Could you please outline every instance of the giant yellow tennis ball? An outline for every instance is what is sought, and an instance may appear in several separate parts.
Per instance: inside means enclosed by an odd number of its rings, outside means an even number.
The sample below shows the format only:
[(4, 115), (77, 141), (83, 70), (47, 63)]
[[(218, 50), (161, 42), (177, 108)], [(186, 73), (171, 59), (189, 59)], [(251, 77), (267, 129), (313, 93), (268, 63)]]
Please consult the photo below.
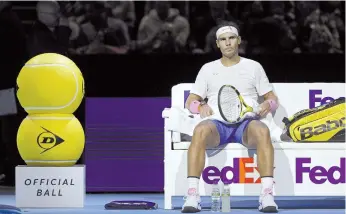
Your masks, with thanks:
[(85, 142), (85, 137), (83, 128), (80, 122), (71, 114), (44, 114), (40, 115), (28, 115), (22, 122), (17, 133), (17, 145), (20, 155), (27, 165), (38, 166), (73, 166), (79, 158), (80, 158), (84, 148)]
[(84, 96), (84, 80), (81, 72), (75, 63), (71, 60), (63, 55), (52, 53), (44, 53), (36, 56), (30, 59), (22, 68), (17, 78), (17, 96), (20, 103), (27, 113), (32, 114), (60, 113), (67, 114), (71, 114), (75, 112), (78, 107), (79, 107)]

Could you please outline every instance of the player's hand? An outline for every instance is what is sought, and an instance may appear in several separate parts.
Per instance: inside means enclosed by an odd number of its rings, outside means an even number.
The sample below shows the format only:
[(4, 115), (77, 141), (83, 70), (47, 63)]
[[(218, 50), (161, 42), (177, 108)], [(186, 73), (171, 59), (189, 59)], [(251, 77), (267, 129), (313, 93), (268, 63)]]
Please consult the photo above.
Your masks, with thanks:
[(200, 109), (200, 116), (202, 119), (206, 117), (210, 116), (214, 113), (213, 112), (211, 108), (208, 104), (205, 104), (201, 106)]
[(270, 111), (270, 105), (268, 101), (263, 101), (265, 102), (261, 103), (258, 109), (257, 114), (261, 117), (265, 117)]

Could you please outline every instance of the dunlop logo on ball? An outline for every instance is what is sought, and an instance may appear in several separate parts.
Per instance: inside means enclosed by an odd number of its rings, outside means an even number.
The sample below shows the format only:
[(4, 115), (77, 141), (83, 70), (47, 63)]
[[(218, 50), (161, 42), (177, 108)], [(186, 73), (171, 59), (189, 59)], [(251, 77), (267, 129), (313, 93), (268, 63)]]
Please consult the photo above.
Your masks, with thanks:
[(55, 147), (64, 142), (64, 139), (63, 139), (49, 130), (43, 127), (40, 127), (45, 131), (39, 134), (37, 138), (37, 144), (44, 150), (39, 154), (41, 154)]

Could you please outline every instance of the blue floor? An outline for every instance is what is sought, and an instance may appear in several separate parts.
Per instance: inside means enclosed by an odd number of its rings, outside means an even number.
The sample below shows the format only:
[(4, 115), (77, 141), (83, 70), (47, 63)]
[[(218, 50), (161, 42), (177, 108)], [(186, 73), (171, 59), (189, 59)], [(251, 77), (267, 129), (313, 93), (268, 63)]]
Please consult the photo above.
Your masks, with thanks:
[[(179, 205), (183, 202), (181, 197), (173, 199), (173, 205), (177, 208), (174, 210), (164, 210), (163, 207), (164, 203), (163, 194), (87, 194), (84, 208), (78, 209), (22, 209), (22, 213), (35, 214), (35, 213), (44, 214), (42, 213), (51, 214), (58, 214), (62, 213), (67, 214), (84, 214), (115, 213), (128, 213), (141, 214), (153, 212), (157, 214), (164, 213), (180, 213)], [(292, 213), (299, 214), (297, 213), (308, 214), (345, 214), (345, 202), (344, 198), (335, 198), (327, 199), (319, 198), (314, 200), (307, 198), (300, 198), (285, 197), (275, 199), (280, 207), (280, 203), (284, 207), (279, 210), (279, 213)], [(114, 200), (140, 200), (156, 202), (159, 206), (159, 210), (120, 210), (105, 210), (103, 205)], [(234, 197), (232, 200), (232, 206), (231, 213), (240, 213), (244, 214), (259, 213), (256, 209), (257, 204), (256, 197)], [(10, 189), (2, 190), (0, 188), (0, 204), (3, 204), (15, 206), (15, 200), (14, 191)], [(209, 206), (206, 197), (202, 201), (202, 207), (206, 207), (201, 213), (211, 212), (206, 208)], [(324, 207), (324, 209), (310, 209), (314, 205), (317, 207)], [(204, 204), (203, 201), (207, 201)]]

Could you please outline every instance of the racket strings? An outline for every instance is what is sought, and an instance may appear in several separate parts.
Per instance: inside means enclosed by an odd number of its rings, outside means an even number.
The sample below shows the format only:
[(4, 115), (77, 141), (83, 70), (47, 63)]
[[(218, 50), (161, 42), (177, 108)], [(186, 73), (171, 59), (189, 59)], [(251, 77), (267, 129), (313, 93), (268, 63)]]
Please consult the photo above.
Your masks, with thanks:
[(237, 120), (241, 113), (241, 103), (237, 94), (233, 89), (229, 87), (224, 87), (226, 88), (223, 88), (220, 94), (220, 105), (222, 112), (227, 119), (233, 121), (233, 120)]

